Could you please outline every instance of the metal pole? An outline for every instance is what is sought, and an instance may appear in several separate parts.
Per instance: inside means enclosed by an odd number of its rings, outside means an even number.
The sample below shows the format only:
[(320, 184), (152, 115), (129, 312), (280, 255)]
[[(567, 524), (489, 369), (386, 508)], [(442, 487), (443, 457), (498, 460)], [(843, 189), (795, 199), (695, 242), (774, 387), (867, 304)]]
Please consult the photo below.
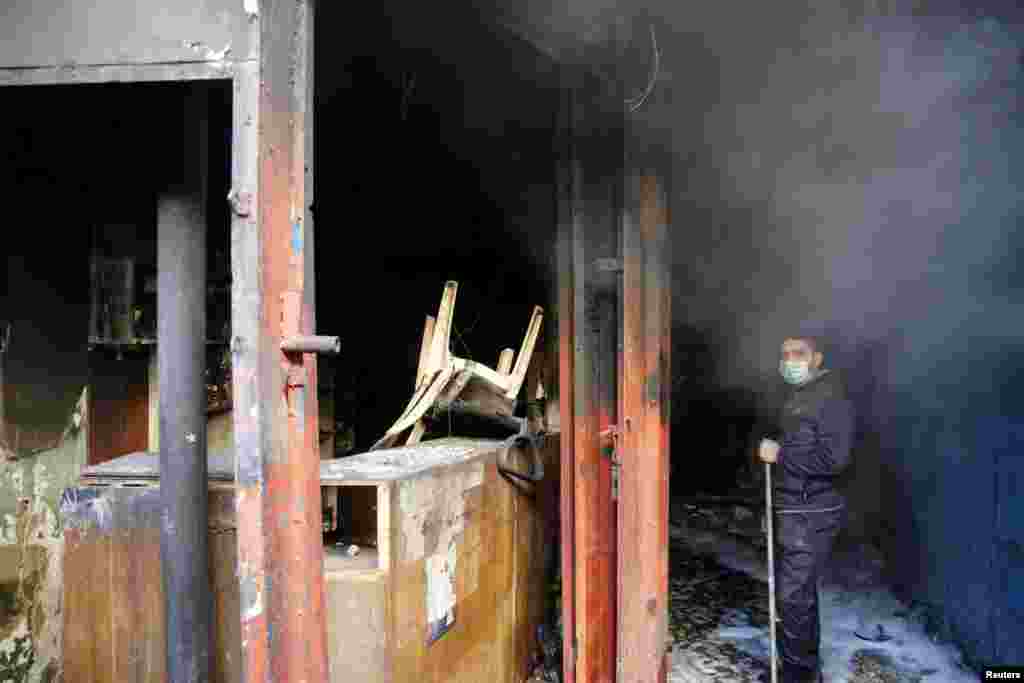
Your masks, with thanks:
[(161, 529), (162, 574), (166, 608), (167, 668), (169, 683), (198, 683), (210, 680), (211, 593), (208, 567), (207, 504), (206, 400), (204, 379), (206, 322), (205, 300), (206, 282), (206, 240), (204, 215), (200, 193), (179, 190), (162, 195), (158, 203), (158, 360), (160, 395), (160, 417), (159, 421), (161, 489), (164, 511)]
[(771, 464), (766, 462), (765, 467), (766, 495), (766, 520), (768, 555), (769, 601), (770, 620), (771, 668), (771, 677), (772, 683), (777, 683), (776, 617), (776, 610), (773, 533), (772, 498)]
[(260, 0), (259, 5), (259, 71), (245, 73), (238, 89), (248, 111), (236, 110), (235, 122), (246, 129), (255, 128), (255, 137), (241, 133), (245, 168), (236, 167), (236, 217), (254, 213), (244, 199), (255, 181), (255, 222), (236, 222), (234, 235), (243, 239), (244, 257), (233, 262), (233, 282), (241, 284), (233, 301), (233, 322), (239, 322), (232, 341), (238, 366), (233, 369), (236, 388), (247, 382), (251, 390), (243, 397), (249, 416), (236, 416), (236, 441), (246, 443), (236, 451), (239, 575), (243, 652), (243, 678), (247, 683), (288, 682), (324, 683), (328, 676), (324, 590), (316, 355), (282, 351), (282, 340), (315, 334), (313, 250), (315, 243), (310, 204), (312, 200), (313, 64), (314, 0)]
[(338, 337), (334, 336), (308, 336), (296, 335), (282, 340), (280, 346), (283, 351), (289, 353), (306, 353), (329, 354), (336, 354), (340, 352), (340, 341)]

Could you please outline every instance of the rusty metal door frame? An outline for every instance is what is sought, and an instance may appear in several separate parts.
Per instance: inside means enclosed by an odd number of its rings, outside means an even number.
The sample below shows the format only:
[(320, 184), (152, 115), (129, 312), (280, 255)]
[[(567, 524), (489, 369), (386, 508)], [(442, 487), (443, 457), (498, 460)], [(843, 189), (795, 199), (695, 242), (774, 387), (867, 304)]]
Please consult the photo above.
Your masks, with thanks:
[(620, 599), (618, 615), (619, 683), (664, 682), (667, 674), (666, 647), (668, 639), (668, 529), (670, 398), (670, 345), (671, 331), (668, 222), (665, 176), (659, 168), (637, 166), (628, 170), (622, 234), (623, 276), (621, 319), (623, 332), (620, 439), (619, 563), (618, 582)]
[(261, 0), (259, 9), (260, 45), (258, 65), (248, 65), (236, 80), (232, 202), (233, 335), (232, 339), (238, 530), (238, 578), (240, 587), (243, 681), (255, 683), (267, 680), (325, 682), (327, 670), (318, 441), (317, 366), (315, 353), (286, 352), (281, 345), (293, 337), (315, 335), (313, 197), (313, 50), (314, 0)]
[[(623, 116), (621, 138), (606, 133), (593, 137), (593, 118), (601, 118), (599, 98), (587, 93), (576, 75), (565, 78), (560, 128), (559, 225), (558, 241), (561, 456), (563, 679), (567, 683), (652, 683), (665, 681), (668, 596), (669, 352), (671, 332), (667, 183), (670, 158), (656, 145), (644, 144), (626, 129), (630, 122)], [(623, 143), (611, 202), (591, 209), (595, 173), (588, 169), (594, 157), (581, 147), (600, 143)], [(602, 211), (615, 216), (610, 249), (600, 223)], [(610, 521), (601, 514), (612, 510)]]
[(594, 75), (566, 69), (560, 131), (563, 140), (559, 195), (560, 382), (562, 438), (563, 673), (565, 681), (614, 681), (616, 665), (616, 501), (614, 497), (615, 453), (613, 436), (617, 419), (618, 328), (616, 310), (618, 305), (617, 242), (618, 170), (621, 160), (614, 143), (621, 122), (608, 107), (607, 95)]
[(0, 86), (157, 82), (230, 81), (233, 89), (231, 203), (233, 412), (236, 458), (238, 548), (243, 680), (252, 683), (269, 680), (323, 682), (327, 676), (326, 637), (323, 591), (316, 355), (282, 350), (282, 341), (315, 334), (313, 224), (309, 208), (313, 200), (313, 34), (315, 0), (257, 0), (238, 4), (240, 30), (258, 49), (251, 53), (173, 62), (66, 65), (0, 69)]

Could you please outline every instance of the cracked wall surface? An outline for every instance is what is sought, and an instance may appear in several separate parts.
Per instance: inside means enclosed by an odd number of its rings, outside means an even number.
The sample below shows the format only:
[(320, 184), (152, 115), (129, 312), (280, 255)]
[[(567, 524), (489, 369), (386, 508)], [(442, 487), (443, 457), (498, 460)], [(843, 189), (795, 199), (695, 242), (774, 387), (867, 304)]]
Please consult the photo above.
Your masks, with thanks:
[(64, 489), (75, 483), (87, 457), (87, 390), (83, 389), (63, 436), (55, 447), (16, 459), (8, 451), (0, 464), (0, 681), (18, 683), (55, 681), (60, 671), (63, 531), (59, 513), (59, 501)]

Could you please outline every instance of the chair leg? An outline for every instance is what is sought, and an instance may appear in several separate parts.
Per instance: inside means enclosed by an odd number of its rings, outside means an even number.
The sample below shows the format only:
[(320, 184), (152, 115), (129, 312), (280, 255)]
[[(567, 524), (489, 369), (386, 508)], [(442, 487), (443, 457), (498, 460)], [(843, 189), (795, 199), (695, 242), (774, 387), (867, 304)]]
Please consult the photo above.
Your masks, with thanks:
[(514, 367), (506, 397), (510, 399), (515, 399), (524, 380), (540, 330), (543, 317), (543, 308), (535, 306)]
[(431, 344), (435, 327), (436, 318), (428, 315), (425, 322), (419, 357), (414, 391), (418, 389), (427, 377), (428, 373), (427, 363), (430, 357)]
[(387, 447), (394, 443), (400, 433), (412, 426), (433, 406), (438, 395), (446, 387), (454, 372), (454, 367), (450, 365), (433, 375), (431, 379), (423, 384), (410, 401), (402, 415), (392, 426), (378, 442), (373, 445), (369, 450), (376, 450)]
[(447, 364), (449, 354), (451, 329), (458, 286), (456, 281), (448, 281), (445, 286), (433, 331), (428, 360), (426, 368), (428, 374), (441, 369)]
[(406, 441), (406, 445), (414, 445), (419, 443), (426, 430), (426, 425), (424, 420), (420, 419), (415, 424)]
[(496, 369), (499, 374), (507, 375), (511, 372), (514, 353), (513, 349), (505, 349), (500, 353), (498, 364)]
[(454, 281), (447, 281), (445, 286), (436, 318), (427, 316), (422, 337), (414, 393), (403, 412), (387, 432), (369, 450), (375, 450), (392, 446), (402, 432), (410, 427), (414, 428), (407, 443), (416, 443), (422, 436), (426, 428), (421, 419), (432, 406), (441, 390), (445, 388), (454, 371), (450, 361), (449, 344), (458, 283)]

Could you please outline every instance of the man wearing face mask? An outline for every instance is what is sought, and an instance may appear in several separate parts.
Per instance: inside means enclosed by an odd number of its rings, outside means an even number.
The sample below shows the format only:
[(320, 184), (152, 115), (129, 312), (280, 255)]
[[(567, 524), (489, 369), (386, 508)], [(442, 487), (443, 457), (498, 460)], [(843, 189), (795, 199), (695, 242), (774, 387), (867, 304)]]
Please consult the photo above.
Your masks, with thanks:
[(821, 573), (844, 519), (844, 499), (835, 486), (835, 479), (849, 464), (853, 427), (853, 411), (838, 374), (823, 367), (824, 356), (815, 337), (793, 336), (782, 343), (779, 371), (790, 389), (775, 428), (765, 431), (758, 450), (762, 462), (772, 463), (773, 498), (776, 550), (775, 585), (780, 622), (777, 635), (780, 680), (784, 683), (822, 682), (820, 656), (820, 623), (817, 586)]

